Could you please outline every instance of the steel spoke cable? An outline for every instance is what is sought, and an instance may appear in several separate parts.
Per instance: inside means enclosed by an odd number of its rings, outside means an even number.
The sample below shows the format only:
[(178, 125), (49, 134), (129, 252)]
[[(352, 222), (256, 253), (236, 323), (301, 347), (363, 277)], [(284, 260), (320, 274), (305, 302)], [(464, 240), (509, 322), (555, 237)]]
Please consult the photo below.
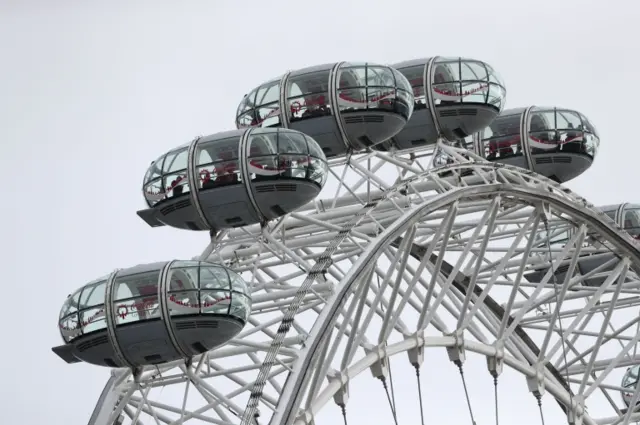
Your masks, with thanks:
[(419, 400), (420, 410), (421, 421), (421, 425), (424, 425), (424, 415), (423, 402), (421, 386), (420, 375), (420, 369), (418, 365), (416, 363), (415, 367), (417, 383)]
[(498, 376), (496, 373), (493, 377), (494, 387), (494, 391), (495, 411), (495, 425), (499, 425), (499, 413), (498, 392)]
[(387, 399), (394, 421), (395, 425), (398, 425), (398, 421), (395, 408), (392, 401), (389, 389), (387, 385), (386, 380), (384, 377), (379, 377), (380, 381), (381, 381), (386, 394)]
[(535, 392), (535, 399), (536, 397), (539, 412), (541, 423), (541, 425), (545, 425), (545, 421), (542, 406), (542, 402), (540, 393)]
[(471, 404), (467, 386), (466, 381), (463, 370), (462, 363), (458, 360), (454, 362), (458, 367), (462, 382), (465, 395), (469, 413), (472, 425), (476, 425), (476, 424)]
[(396, 411), (396, 404), (394, 386), (393, 377), (391, 367), (391, 363), (390, 358), (387, 358), (388, 365), (389, 371), (389, 377), (391, 393), (392, 400), (393, 406), (394, 411)]
[(346, 406), (343, 404), (340, 405), (344, 425), (348, 425), (348, 423), (346, 413)]

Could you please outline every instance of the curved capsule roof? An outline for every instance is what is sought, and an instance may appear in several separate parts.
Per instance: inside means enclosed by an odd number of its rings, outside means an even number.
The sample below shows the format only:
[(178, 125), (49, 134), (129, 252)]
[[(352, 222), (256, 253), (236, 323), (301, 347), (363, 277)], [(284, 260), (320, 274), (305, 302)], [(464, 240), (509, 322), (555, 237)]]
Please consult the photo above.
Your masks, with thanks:
[(489, 160), (501, 162), (529, 169), (560, 182), (565, 182), (581, 174), (590, 167), (596, 155), (600, 143), (598, 134), (595, 128), (584, 115), (577, 111), (563, 108), (534, 106), (526, 108), (517, 108), (504, 111), (486, 128), (475, 136), (476, 151)]
[(325, 156), (317, 142), (309, 136), (294, 130), (277, 128), (250, 128), (219, 133), (196, 139), (163, 155), (151, 164), (144, 178), (143, 192), (148, 208), (137, 212), (148, 224), (155, 227), (165, 225), (183, 229), (200, 230), (229, 228), (258, 223), (273, 219), (295, 210), (312, 200), (319, 194), (327, 179), (328, 168)]
[(409, 149), (436, 142), (439, 136), (452, 141), (466, 137), (486, 127), (502, 111), (506, 95), (506, 91), (503, 81), (490, 65), (474, 59), (459, 58), (434, 57), (401, 62), (391, 66), (405, 76), (411, 84), (415, 100), (414, 112), (406, 127), (391, 140), (379, 146), (380, 149)]
[(89, 283), (69, 296), (62, 306), (59, 319), (59, 327), (65, 345), (53, 348), (55, 352), (69, 363), (80, 361), (111, 367), (135, 367), (147, 364), (156, 364), (193, 356), (222, 345), (239, 333), (248, 319), (251, 306), (250, 292), (247, 284), (238, 274), (222, 266), (206, 262), (194, 261), (173, 261), (142, 265), (120, 270)]
[(361, 150), (385, 141), (399, 132), (411, 116), (414, 102), (411, 87), (405, 77), (397, 71), (387, 66), (368, 63), (341, 63), (320, 65), (291, 72), (259, 86), (244, 97), (237, 110), (236, 121), (237, 128), (254, 127), (284, 127), (298, 130), (313, 137), (321, 146), (327, 157), (340, 156), (352, 150)]

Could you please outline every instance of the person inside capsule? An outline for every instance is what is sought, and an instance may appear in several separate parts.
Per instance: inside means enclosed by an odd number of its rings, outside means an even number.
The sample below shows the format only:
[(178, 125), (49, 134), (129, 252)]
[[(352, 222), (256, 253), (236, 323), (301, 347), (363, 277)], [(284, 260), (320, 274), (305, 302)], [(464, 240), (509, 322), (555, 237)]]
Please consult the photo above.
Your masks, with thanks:
[(504, 158), (521, 153), (520, 120), (520, 115), (508, 115), (495, 120), (484, 133), (486, 138), (488, 134), (493, 133), (489, 138), (489, 142), (485, 152), (487, 159), (492, 160), (499, 158)]
[(309, 79), (297, 79), (293, 82), (289, 82), (288, 93), (288, 99), (294, 98), (297, 100), (289, 101), (290, 122), (299, 121), (322, 116), (331, 115), (331, 108), (328, 104), (328, 73), (323, 72), (319, 75), (326, 78), (326, 80), (315, 75), (306, 76)]

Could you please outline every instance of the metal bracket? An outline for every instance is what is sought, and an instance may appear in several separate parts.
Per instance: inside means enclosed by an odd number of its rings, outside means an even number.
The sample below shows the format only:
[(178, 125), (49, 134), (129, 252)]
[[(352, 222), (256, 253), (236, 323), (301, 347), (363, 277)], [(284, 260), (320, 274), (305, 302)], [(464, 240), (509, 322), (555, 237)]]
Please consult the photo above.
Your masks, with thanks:
[(459, 366), (463, 364), (466, 359), (466, 356), (464, 346), (464, 340), (463, 333), (457, 329), (454, 333), (449, 334), (445, 334), (445, 336), (450, 336), (454, 337), (455, 341), (455, 345), (452, 347), (448, 347), (446, 348), (448, 356), (450, 361)]
[(413, 366), (417, 368), (421, 367), (424, 362), (424, 331), (417, 331), (417, 332), (405, 338), (408, 339), (416, 339), (416, 347), (411, 348), (407, 352), (410, 362)]
[(504, 348), (500, 345), (501, 346), (496, 345), (496, 354), (493, 356), (487, 356), (487, 365), (489, 372), (493, 378), (497, 378), (501, 374), (503, 370), (504, 360)]
[(349, 380), (347, 374), (343, 373), (334, 370), (329, 373), (328, 379), (330, 383), (337, 381), (340, 383), (340, 388), (336, 392), (333, 397), (335, 402), (338, 406), (342, 407), (346, 406), (349, 399)]
[(539, 398), (543, 396), (545, 392), (544, 369), (544, 365), (539, 363), (536, 366), (536, 371), (533, 377), (527, 377), (527, 384), (529, 391), (533, 393), (536, 398)]
[(381, 346), (377, 346), (369, 348), (365, 347), (365, 352), (368, 356), (368, 354), (375, 353), (378, 359), (369, 367), (374, 378), (377, 378), (382, 380), (388, 378), (389, 375), (388, 360), (385, 347)]

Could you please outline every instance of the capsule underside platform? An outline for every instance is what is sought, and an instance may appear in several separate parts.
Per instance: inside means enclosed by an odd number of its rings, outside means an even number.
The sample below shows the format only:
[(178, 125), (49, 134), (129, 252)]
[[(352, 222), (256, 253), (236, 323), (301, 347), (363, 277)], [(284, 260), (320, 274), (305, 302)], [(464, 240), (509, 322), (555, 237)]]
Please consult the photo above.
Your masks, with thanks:
[[(342, 124), (346, 138), (362, 149), (375, 146), (397, 134), (397, 128), (403, 128), (407, 122), (405, 118), (396, 114), (378, 110), (371, 109), (341, 113)], [(290, 122), (289, 128), (311, 135), (319, 144), (327, 157), (334, 157), (346, 154), (348, 148), (343, 141), (341, 133), (334, 116), (321, 116), (308, 119)]]
[[(555, 153), (540, 153), (532, 157), (535, 172), (558, 182), (566, 182), (575, 178), (585, 172), (592, 165), (593, 159), (584, 155), (571, 153), (566, 151)], [(505, 158), (492, 159), (491, 161), (519, 167), (526, 169), (530, 168), (525, 157), (521, 153)]]
[[(449, 140), (461, 139), (470, 135), (489, 124), (498, 114), (500, 110), (484, 105), (461, 104), (457, 105), (436, 106), (436, 112), (442, 134)], [(429, 110), (425, 109), (416, 109), (409, 121), (400, 133), (384, 143), (375, 146), (373, 149), (387, 151), (393, 148), (399, 150), (419, 148), (426, 145), (436, 143), (439, 135), (438, 129)]]
[[(250, 201), (249, 195), (242, 184), (237, 183), (229, 186), (201, 190), (198, 194), (202, 210), (207, 220), (207, 224), (197, 219), (197, 214), (190, 198), (187, 194), (167, 199), (161, 206), (138, 211), (138, 215), (152, 227), (167, 225), (172, 227), (190, 230), (207, 230), (211, 228), (220, 229), (234, 227), (240, 227), (260, 222), (262, 218), (257, 214)], [(273, 219), (294, 211), (301, 206), (315, 199), (320, 192), (320, 187), (316, 184), (298, 180), (280, 178), (276, 181), (252, 182), (252, 195), (256, 201), (263, 216), (269, 220)]]
[[(166, 327), (161, 319), (129, 324), (116, 328), (116, 333), (123, 353), (130, 362), (137, 365), (159, 364), (181, 359), (186, 357), (174, 347), (166, 331)], [(173, 319), (179, 344), (183, 351), (189, 356), (198, 355), (222, 345), (240, 333), (244, 325), (239, 319), (231, 317), (193, 316), (195, 317), (182, 317)], [(127, 364), (119, 364), (113, 346), (109, 343), (107, 331), (103, 330), (79, 337), (70, 344), (54, 347), (53, 351), (70, 364), (81, 361), (97, 365), (111, 367), (127, 367)]]

